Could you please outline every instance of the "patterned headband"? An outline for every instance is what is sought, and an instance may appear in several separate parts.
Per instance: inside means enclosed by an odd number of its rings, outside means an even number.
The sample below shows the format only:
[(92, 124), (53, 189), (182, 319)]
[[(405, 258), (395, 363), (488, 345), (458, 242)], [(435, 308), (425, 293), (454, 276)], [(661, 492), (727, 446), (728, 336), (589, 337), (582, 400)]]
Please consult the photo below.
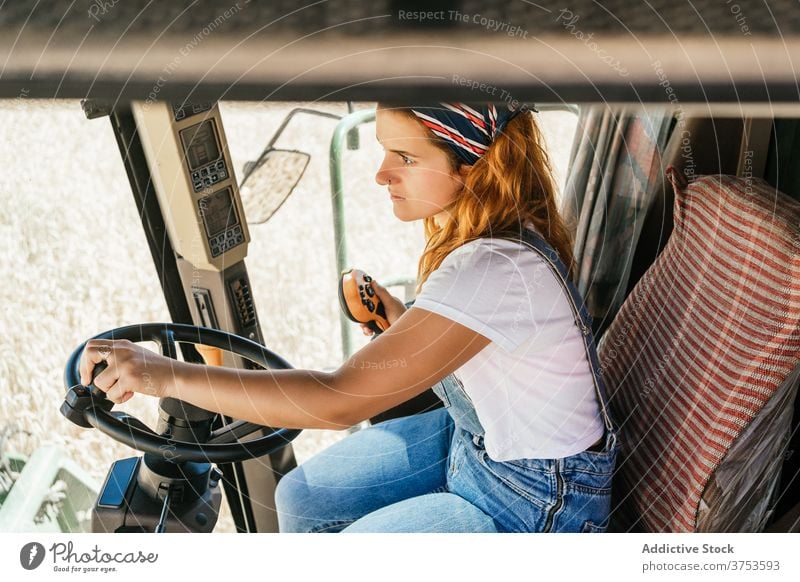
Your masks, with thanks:
[(493, 104), (468, 105), (463, 103), (442, 103), (432, 106), (411, 107), (411, 111), (438, 137), (444, 140), (464, 164), (472, 165), (484, 154), (497, 135), (503, 130), (509, 121), (524, 111), (539, 112), (535, 107), (522, 104), (515, 108), (504, 106), (497, 107)]

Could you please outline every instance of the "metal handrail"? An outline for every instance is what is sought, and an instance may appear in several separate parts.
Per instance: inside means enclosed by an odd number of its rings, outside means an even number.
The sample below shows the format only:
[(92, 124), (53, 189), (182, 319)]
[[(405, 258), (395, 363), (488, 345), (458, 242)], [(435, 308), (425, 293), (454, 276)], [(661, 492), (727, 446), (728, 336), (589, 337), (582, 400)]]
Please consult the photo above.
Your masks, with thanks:
[[(332, 137), (330, 147), (330, 169), (331, 195), (333, 215), (334, 240), (336, 257), (337, 273), (341, 273), (348, 268), (346, 236), (346, 227), (344, 201), (344, 181), (342, 171), (342, 159), (344, 144), (352, 130), (363, 124), (375, 121), (375, 109), (366, 109), (353, 112), (342, 118), (337, 125)], [(352, 353), (352, 339), (349, 319), (340, 310), (340, 328), (343, 356), (346, 361)]]

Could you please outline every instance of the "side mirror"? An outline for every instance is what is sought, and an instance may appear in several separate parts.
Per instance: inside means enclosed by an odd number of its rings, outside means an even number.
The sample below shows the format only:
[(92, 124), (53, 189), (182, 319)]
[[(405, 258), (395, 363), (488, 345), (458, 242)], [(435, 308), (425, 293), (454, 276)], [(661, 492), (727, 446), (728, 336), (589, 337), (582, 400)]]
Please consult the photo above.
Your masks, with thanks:
[(278, 210), (294, 189), (305, 171), (310, 158), (309, 154), (294, 150), (267, 149), (256, 162), (248, 162), (244, 169), (244, 177), (239, 189), (245, 214), (248, 224), (263, 224)]

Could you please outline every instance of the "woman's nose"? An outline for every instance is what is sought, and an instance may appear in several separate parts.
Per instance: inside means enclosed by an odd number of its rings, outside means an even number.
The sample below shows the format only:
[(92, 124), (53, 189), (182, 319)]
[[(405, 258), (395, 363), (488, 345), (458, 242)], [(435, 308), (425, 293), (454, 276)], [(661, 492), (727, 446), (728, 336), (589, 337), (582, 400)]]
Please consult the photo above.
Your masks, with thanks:
[(386, 160), (384, 160), (378, 170), (375, 176), (375, 179), (378, 184), (382, 186), (388, 185), (392, 179), (392, 173), (391, 169), (387, 165)]

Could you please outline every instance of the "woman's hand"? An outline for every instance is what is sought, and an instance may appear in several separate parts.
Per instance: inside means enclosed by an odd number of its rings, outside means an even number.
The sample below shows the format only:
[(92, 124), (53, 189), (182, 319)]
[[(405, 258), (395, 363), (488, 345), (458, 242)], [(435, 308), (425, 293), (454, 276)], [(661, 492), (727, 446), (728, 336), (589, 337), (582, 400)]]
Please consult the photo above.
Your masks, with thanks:
[(125, 403), (137, 392), (160, 398), (167, 396), (174, 384), (176, 370), (182, 363), (146, 349), (127, 340), (91, 340), (87, 343), (81, 358), (79, 370), (82, 385), (90, 385), (94, 366), (105, 360), (109, 366), (96, 377), (94, 383), (96, 387), (105, 392), (108, 398), (117, 404)]
[[(394, 324), (407, 309), (405, 305), (402, 301), (391, 294), (381, 285), (377, 281), (373, 280), (371, 284), (376, 294), (383, 304), (386, 312), (387, 319), (390, 325)], [(375, 333), (365, 323), (360, 326), (365, 335), (372, 335)]]

